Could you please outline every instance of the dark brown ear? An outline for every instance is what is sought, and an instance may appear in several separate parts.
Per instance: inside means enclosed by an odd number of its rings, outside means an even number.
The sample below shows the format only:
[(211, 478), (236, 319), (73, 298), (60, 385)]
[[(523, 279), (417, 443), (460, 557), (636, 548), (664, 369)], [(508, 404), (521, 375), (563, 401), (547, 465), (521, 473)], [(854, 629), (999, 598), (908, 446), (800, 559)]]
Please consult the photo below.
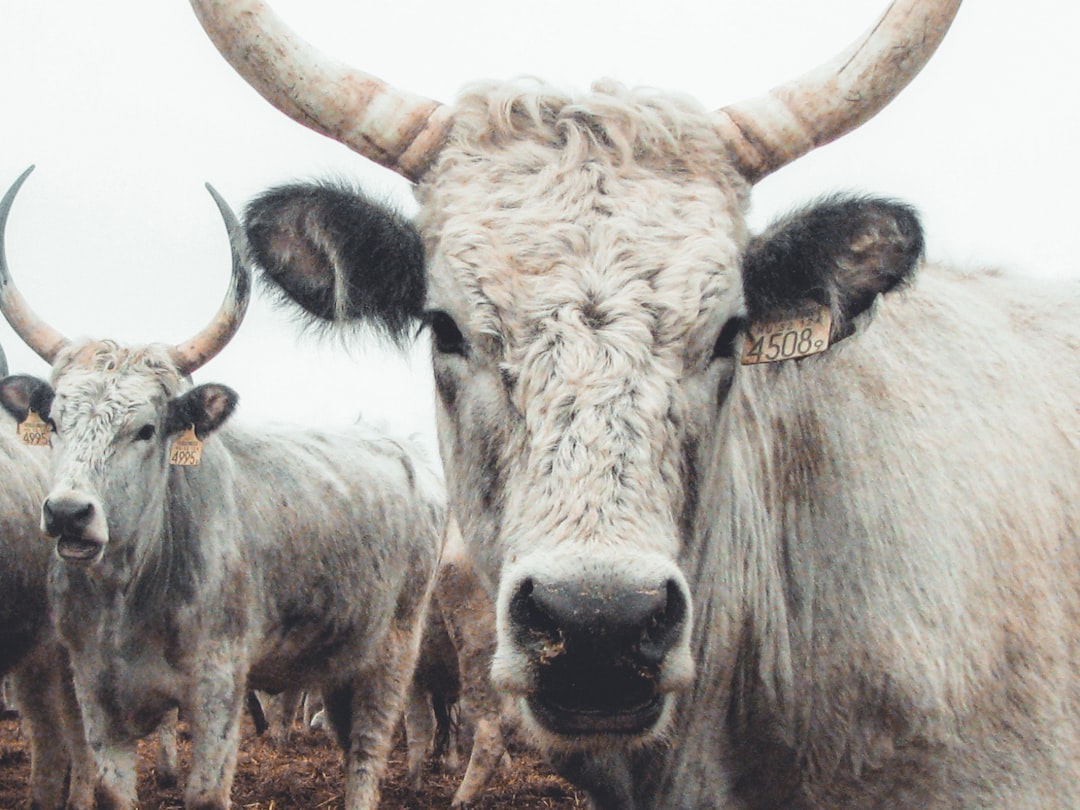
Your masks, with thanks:
[(851, 321), (869, 308), (877, 296), (888, 292), (911, 277), (924, 252), (923, 232), (917, 214), (910, 206), (891, 200), (867, 197), (836, 196), (826, 198), (783, 218), (752, 239), (745, 254), (742, 268), (747, 312), (750, 322), (782, 316), (812, 303), (829, 307), (832, 314), (834, 340), (851, 333)]
[(218, 384), (203, 384), (170, 401), (166, 421), (166, 433), (172, 435), (194, 426), (197, 438), (204, 439), (220, 427), (229, 418), (238, 403), (238, 394), (231, 388)]
[(37, 413), (43, 420), (48, 421), (54, 396), (54, 389), (44, 380), (29, 375), (12, 375), (0, 380), (0, 402), (6, 411), (19, 422), (24, 421), (30, 411)]
[(293, 184), (268, 190), (249, 202), (243, 218), (252, 255), (262, 271), (260, 277), (279, 298), (300, 308), (314, 321), (368, 325), (402, 346), (415, 336), (425, 296), (424, 252), (421, 238), (416, 226), (388, 206), (373, 200), (357, 189), (335, 182)]

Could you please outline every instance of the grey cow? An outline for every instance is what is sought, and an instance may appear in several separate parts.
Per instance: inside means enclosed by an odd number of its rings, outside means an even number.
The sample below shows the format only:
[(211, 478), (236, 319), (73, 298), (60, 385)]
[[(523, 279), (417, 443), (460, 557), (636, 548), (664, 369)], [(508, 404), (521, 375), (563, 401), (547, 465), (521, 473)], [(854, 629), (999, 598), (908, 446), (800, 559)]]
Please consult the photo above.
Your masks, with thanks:
[[(307, 185), (270, 191), (249, 206), (248, 228), (257, 260), (282, 289), (316, 317), (431, 327), (441, 447), (453, 515), (497, 606), (494, 682), (515, 699), (536, 741), (600, 808), (793, 808), (1080, 808), (1080, 291), (1076, 284), (1025, 281), (927, 263), (919, 221), (907, 206), (876, 199), (828, 199), (752, 237), (745, 216), (754, 182), (861, 124), (890, 101), (929, 58), (960, 5), (957, 0), (897, 0), (868, 34), (832, 62), (757, 99), (709, 111), (682, 97), (603, 83), (580, 95), (542, 85), (474, 84), (452, 107), (399, 92), (374, 77), (320, 57), (255, 0), (193, 0), (197, 15), (231, 65), (280, 109), (418, 183), (416, 225), (393, 221), (346, 188)], [(412, 239), (424, 244), (425, 262), (380, 263), (391, 245)], [(1022, 190), (997, 190), (989, 177), (987, 191), (1024, 204)]]
[[(46, 492), (48, 446), (25, 443), (14, 420), (5, 412), (0, 414), (0, 607), (0, 677), (10, 677), (13, 699), (20, 713), (22, 731), (29, 737), (31, 757), (30, 807), (42, 810), (89, 810), (93, 805), (93, 767), (84, 737), (65, 652), (50, 623), (45, 582), (53, 548), (39, 537), (39, 506)], [(7, 376), (7, 361), (0, 350), (0, 377)], [(0, 229), (6, 217), (7, 210), (0, 207)], [(0, 267), (6, 260), (0, 247)]]
[[(414, 663), (422, 624), (442, 541), (445, 497), (441, 481), (415, 449), (361, 425), (337, 431), (240, 428), (225, 424), (238, 401), (235, 392), (219, 384), (193, 385), (188, 375), (223, 347), (240, 323), (250, 283), (239, 226), (215, 193), (233, 243), (233, 282), (225, 305), (205, 331), (183, 346), (123, 347), (111, 341), (69, 341), (21, 307), (6, 303), (3, 312), (24, 339), (53, 366), (50, 382), (11, 376), (0, 382), (0, 402), (18, 418), (33, 409), (54, 426), (48, 497), (40, 505), (43, 529), (54, 541), (59, 560), (52, 573), (50, 594), (61, 636), (70, 650), (77, 691), (106, 807), (135, 808), (135, 743), (176, 706), (192, 727), (192, 761), (184, 798), (188, 810), (226, 810), (235, 767), (241, 715), (248, 686), (274, 691), (294, 686), (320, 689), (345, 756), (347, 810), (370, 810), (378, 804), (378, 786)], [(9, 204), (25, 176), (8, 193)]]

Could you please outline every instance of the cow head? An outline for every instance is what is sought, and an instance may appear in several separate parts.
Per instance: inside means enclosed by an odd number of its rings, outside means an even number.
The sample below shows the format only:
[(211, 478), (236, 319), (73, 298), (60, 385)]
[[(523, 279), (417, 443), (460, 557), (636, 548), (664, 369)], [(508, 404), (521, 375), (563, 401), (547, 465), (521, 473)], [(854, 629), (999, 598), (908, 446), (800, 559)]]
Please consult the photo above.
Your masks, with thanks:
[(228, 296), (216, 318), (192, 340), (174, 347), (159, 344), (129, 349), (111, 341), (70, 341), (32, 314), (13, 285), (3, 249), (3, 237), (10, 207), (29, 170), (17, 180), (0, 203), (0, 310), (32, 349), (53, 366), (51, 382), (17, 374), (0, 380), (0, 404), (20, 423), (32, 412), (51, 427), (51, 490), (42, 507), (42, 531), (56, 540), (58, 557), (77, 564), (100, 561), (111, 536), (144, 537), (151, 521), (162, 519), (171, 444), (180, 433), (190, 428), (203, 439), (223, 423), (235, 407), (236, 393), (221, 385), (191, 387), (189, 375), (223, 348), (238, 327), (247, 304), (250, 281), (239, 224), (223, 199), (210, 189), (229, 230), (233, 254), (233, 274)]
[[(709, 112), (683, 100), (602, 85), (577, 98), (545, 88), (477, 87), (449, 109), (393, 91), (374, 77), (328, 64), (254, 2), (192, 1), (198, 15), (223, 54), (261, 93), (288, 113), (416, 181), (421, 210), (415, 229), (340, 186), (303, 186), (273, 190), (250, 204), (246, 223), (255, 258), (284, 293), (318, 318), (372, 321), (399, 337), (410, 320), (425, 321), (432, 335), (441, 450), (455, 512), (471, 554), (496, 590), (499, 638), (492, 674), (501, 688), (520, 697), (528, 720), (547, 745), (570, 751), (612, 745), (638, 746), (663, 738), (678, 695), (695, 678), (695, 542), (702, 467), (722, 431), (722, 405), (736, 373), (735, 344), (749, 314), (812, 300), (830, 309), (835, 338), (850, 331), (853, 317), (894, 280), (874, 271), (889, 260), (904, 229), (888, 205), (839, 204), (860, 213), (845, 224), (816, 270), (787, 263), (797, 302), (766, 277), (784, 261), (764, 260), (766, 284), (740, 272), (751, 246), (744, 214), (752, 183), (812, 148), (841, 135), (875, 113), (916, 73), (943, 34), (957, 3), (929, 10), (899, 2), (853, 52), (758, 101)], [(851, 272), (832, 272), (844, 259)], [(345, 110), (344, 98), (364, 100)]]

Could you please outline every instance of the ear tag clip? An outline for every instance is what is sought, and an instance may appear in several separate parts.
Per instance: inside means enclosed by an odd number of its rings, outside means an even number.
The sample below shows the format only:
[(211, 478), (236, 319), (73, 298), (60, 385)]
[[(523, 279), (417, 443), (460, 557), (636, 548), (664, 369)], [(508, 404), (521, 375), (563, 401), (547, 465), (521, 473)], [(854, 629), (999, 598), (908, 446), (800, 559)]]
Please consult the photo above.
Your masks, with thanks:
[(804, 357), (822, 352), (829, 348), (832, 321), (829, 307), (816, 306), (789, 315), (754, 322), (749, 325), (741, 361), (743, 365), (776, 362)]
[(203, 445), (202, 441), (196, 436), (194, 426), (191, 426), (174, 441), (170, 448), (169, 463), (176, 466), (196, 466), (200, 464)]
[(24, 420), (17, 425), (17, 434), (24, 445), (38, 447), (51, 445), (51, 425), (31, 409)]

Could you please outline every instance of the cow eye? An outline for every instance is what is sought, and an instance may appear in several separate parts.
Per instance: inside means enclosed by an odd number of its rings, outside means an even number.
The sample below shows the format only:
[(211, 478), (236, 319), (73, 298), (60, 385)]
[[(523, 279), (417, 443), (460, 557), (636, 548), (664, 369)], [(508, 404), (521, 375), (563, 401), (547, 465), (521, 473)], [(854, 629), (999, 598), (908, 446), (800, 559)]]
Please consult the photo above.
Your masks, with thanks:
[(734, 357), (736, 353), (735, 341), (745, 325), (745, 318), (736, 316), (729, 319), (723, 327), (714, 345), (712, 359)]
[(151, 424), (147, 424), (140, 429), (136, 435), (136, 440), (141, 441), (149, 441), (155, 434), (155, 426)]
[(431, 331), (436, 350), (444, 354), (453, 354), (464, 355), (466, 347), (464, 337), (452, 318), (445, 312), (436, 310), (426, 314), (425, 319)]

